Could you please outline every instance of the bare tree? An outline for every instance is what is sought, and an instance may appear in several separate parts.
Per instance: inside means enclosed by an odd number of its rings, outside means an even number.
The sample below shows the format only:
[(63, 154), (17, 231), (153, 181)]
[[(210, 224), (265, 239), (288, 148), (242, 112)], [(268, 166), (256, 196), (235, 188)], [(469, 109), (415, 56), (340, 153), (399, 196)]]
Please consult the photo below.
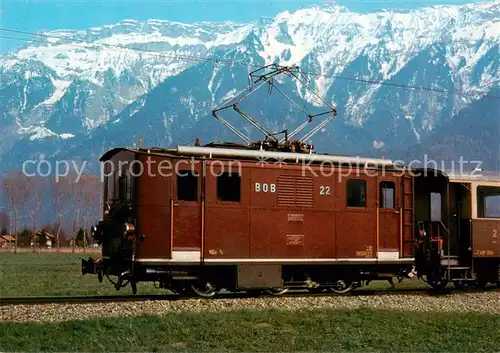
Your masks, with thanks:
[(72, 184), (73, 218), (72, 244), (72, 251), (74, 254), (75, 250), (76, 243), (79, 227), (80, 218), (85, 205), (85, 196), (86, 184), (88, 184), (88, 175), (80, 175), (79, 178), (75, 178)]
[(101, 185), (98, 176), (88, 175), (85, 178), (85, 182), (83, 188), (83, 205), (82, 209), (83, 223), (84, 234), (83, 245), (85, 251), (87, 239), (87, 222), (91, 211), (97, 209), (99, 206)]
[(46, 179), (37, 177), (31, 177), (28, 182), (27, 194), (28, 202), (28, 213), (31, 219), (33, 228), (33, 252), (35, 252), (38, 244), (37, 239), (36, 228), (37, 222), (39, 218), (42, 207), (43, 202), (43, 198), (46, 191), (47, 185)]
[(27, 177), (21, 172), (8, 172), (6, 176), (3, 181), (3, 186), (5, 193), (5, 195), (13, 214), (13, 219), (15, 243), (15, 252), (17, 252), (18, 242), (18, 231), (19, 215), (20, 209), (26, 198), (28, 183)]
[(70, 199), (72, 189), (71, 180), (65, 177), (59, 177), (59, 179), (55, 178), (52, 181), (52, 195), (55, 208), (56, 216), (56, 231), (57, 253), (60, 249), (60, 236), (61, 226), (64, 209)]
[(9, 215), (5, 212), (0, 212), (0, 235), (9, 235), (10, 224), (10, 220)]

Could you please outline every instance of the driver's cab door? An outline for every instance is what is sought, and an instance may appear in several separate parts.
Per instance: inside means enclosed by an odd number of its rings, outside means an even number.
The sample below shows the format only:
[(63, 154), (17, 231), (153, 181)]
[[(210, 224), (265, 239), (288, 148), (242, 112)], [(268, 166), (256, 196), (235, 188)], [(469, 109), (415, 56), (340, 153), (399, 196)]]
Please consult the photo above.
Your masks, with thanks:
[(200, 161), (194, 161), (194, 163), (185, 163), (185, 168), (183, 168), (184, 164), (180, 164), (175, 173), (173, 183), (174, 186), (172, 212), (173, 229), (171, 249), (172, 248), (171, 260), (181, 262), (197, 262), (201, 261), (202, 234), (202, 174), (202, 169)]
[(378, 256), (379, 260), (398, 260), (401, 256), (400, 252), (401, 232), (401, 186), (397, 177), (393, 176), (384, 176), (378, 178), (378, 205), (377, 209), (379, 222), (378, 223)]

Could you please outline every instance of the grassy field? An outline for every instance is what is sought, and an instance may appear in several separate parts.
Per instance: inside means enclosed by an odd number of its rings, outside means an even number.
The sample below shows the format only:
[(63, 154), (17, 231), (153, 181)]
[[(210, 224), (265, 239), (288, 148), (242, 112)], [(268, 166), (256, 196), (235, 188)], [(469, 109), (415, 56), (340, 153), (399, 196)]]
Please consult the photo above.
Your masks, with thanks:
[[(0, 322), (0, 351), (249, 351), (407, 351), (418, 352), (429, 351), (500, 352), (500, 317), (486, 314), (429, 313), (365, 310), (334, 310), (330, 309), (289, 311), (268, 309), (252, 310), (248, 309), (214, 313), (196, 313), (188, 311), (159, 316), (104, 318), (44, 324)], [(96, 276), (81, 276), (80, 259), (90, 254), (10, 253), (0, 253), (0, 296), (77, 295), (116, 294), (115, 290), (108, 282), (98, 283)], [(149, 284), (139, 284), (139, 293), (165, 293)], [(389, 288), (388, 282), (376, 282), (368, 288)], [(406, 286), (422, 285), (421, 282), (407, 281)], [(130, 294), (130, 287), (117, 293)]]
[[(118, 293), (105, 278), (103, 283), (99, 283), (96, 275), (81, 275), (81, 259), (91, 256), (96, 258), (100, 255), (88, 253), (84, 254), (58, 253), (0, 253), (0, 297), (17, 296), (45, 296), (88, 295), (121, 294), (131, 294), (130, 287), (123, 288)], [(166, 293), (154, 288), (153, 284), (140, 284), (139, 289), (141, 293)]]
[[(131, 294), (130, 286), (122, 288), (118, 293), (105, 277), (103, 283), (99, 283), (96, 275), (81, 275), (81, 259), (91, 256), (97, 258), (100, 254), (82, 253), (77, 254), (65, 253), (33, 253), (29, 252), (19, 253), (0, 252), (0, 297), (17, 296), (47, 296), (125, 294)], [(152, 283), (138, 283), (138, 290), (139, 294), (165, 293), (164, 289), (156, 289)], [(387, 281), (374, 281), (368, 286), (357, 290), (370, 289), (378, 289), (391, 288)], [(426, 283), (416, 280), (406, 280), (397, 286), (402, 287), (426, 287)]]
[(221, 351), (243, 351), (247, 352), (268, 351), (359, 351), (456, 352), (500, 352), (500, 317), (482, 314), (418, 313), (362, 310), (348, 311), (325, 310), (286, 311), (268, 310), (248, 310), (218, 313), (173, 313), (165, 316), (97, 319), (50, 324), (20, 324), (8, 323), (0, 324), (0, 330), (4, 333), (0, 345), (1, 351)]

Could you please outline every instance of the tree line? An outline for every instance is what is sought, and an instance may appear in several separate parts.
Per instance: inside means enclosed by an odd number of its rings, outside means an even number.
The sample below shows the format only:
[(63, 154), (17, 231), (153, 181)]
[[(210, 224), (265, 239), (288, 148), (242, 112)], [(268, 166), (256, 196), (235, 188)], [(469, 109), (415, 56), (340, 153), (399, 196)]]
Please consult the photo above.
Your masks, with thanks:
[(13, 229), (12, 234), (15, 238), (14, 245), (14, 251), (18, 250), (20, 234), (19, 229), (21, 217), (25, 215), (28, 220), (28, 229), (24, 229), (22, 237), (26, 237), (29, 227), (32, 238), (30, 242), (34, 244), (33, 252), (41, 242), (38, 238), (37, 231), (42, 215), (54, 220), (51, 229), (54, 233), (57, 250), (66, 239), (63, 229), (63, 222), (71, 221), (71, 234), (70, 238), (73, 250), (78, 241), (83, 241), (84, 246), (88, 238), (87, 229), (91, 223), (96, 221), (100, 213), (101, 189), (101, 182), (98, 176), (85, 174), (80, 176), (73, 175), (54, 177), (26, 176), (23, 172), (11, 171), (5, 174), (2, 183), (2, 194), (10, 212), (10, 222)]

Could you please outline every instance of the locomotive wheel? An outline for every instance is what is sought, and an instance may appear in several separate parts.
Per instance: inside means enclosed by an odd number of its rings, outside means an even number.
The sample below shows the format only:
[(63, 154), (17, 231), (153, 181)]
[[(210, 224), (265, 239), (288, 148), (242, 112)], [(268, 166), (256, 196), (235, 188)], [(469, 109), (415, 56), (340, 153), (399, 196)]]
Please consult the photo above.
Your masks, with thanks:
[(209, 298), (213, 297), (216, 293), (217, 291), (215, 287), (211, 284), (208, 282), (202, 282), (200, 283), (193, 284), (192, 283), (191, 288), (195, 294), (201, 297), (205, 298)]
[(482, 289), (483, 289), (488, 285), (488, 281), (487, 280), (483, 280), (479, 278), (476, 282), (475, 285), (475, 287)]
[(325, 289), (325, 287), (319, 286), (321, 287), (311, 288), (306, 289), (311, 293), (317, 294), (318, 293), (322, 293)]
[(483, 289), (488, 285), (489, 281), (488, 275), (482, 272), (478, 272), (476, 276), (476, 281), (474, 282), (474, 286), (477, 288)]
[(355, 283), (351, 280), (337, 280), (335, 285), (330, 288), (331, 291), (338, 294), (343, 294), (347, 293), (351, 291), (355, 288)]
[(445, 279), (441, 278), (430, 278), (432, 279), (428, 279), (427, 282), (433, 289), (437, 290), (445, 288), (448, 283), (449, 282)]
[(426, 283), (428, 283), (434, 290), (438, 290), (443, 289), (447, 286), (448, 282), (448, 280), (446, 277), (446, 272), (443, 268), (433, 272), (426, 276)]
[(266, 288), (265, 290), (268, 294), (276, 296), (279, 296), (284, 294), (288, 292), (289, 290), (289, 288), (284, 287), (282, 288)]
[(472, 283), (465, 281), (453, 281), (454, 287), (457, 289), (466, 289), (471, 287), (472, 285)]
[(261, 290), (251, 289), (249, 290), (246, 291), (246, 292), (249, 296), (254, 297), (260, 297), (262, 293), (262, 291)]

